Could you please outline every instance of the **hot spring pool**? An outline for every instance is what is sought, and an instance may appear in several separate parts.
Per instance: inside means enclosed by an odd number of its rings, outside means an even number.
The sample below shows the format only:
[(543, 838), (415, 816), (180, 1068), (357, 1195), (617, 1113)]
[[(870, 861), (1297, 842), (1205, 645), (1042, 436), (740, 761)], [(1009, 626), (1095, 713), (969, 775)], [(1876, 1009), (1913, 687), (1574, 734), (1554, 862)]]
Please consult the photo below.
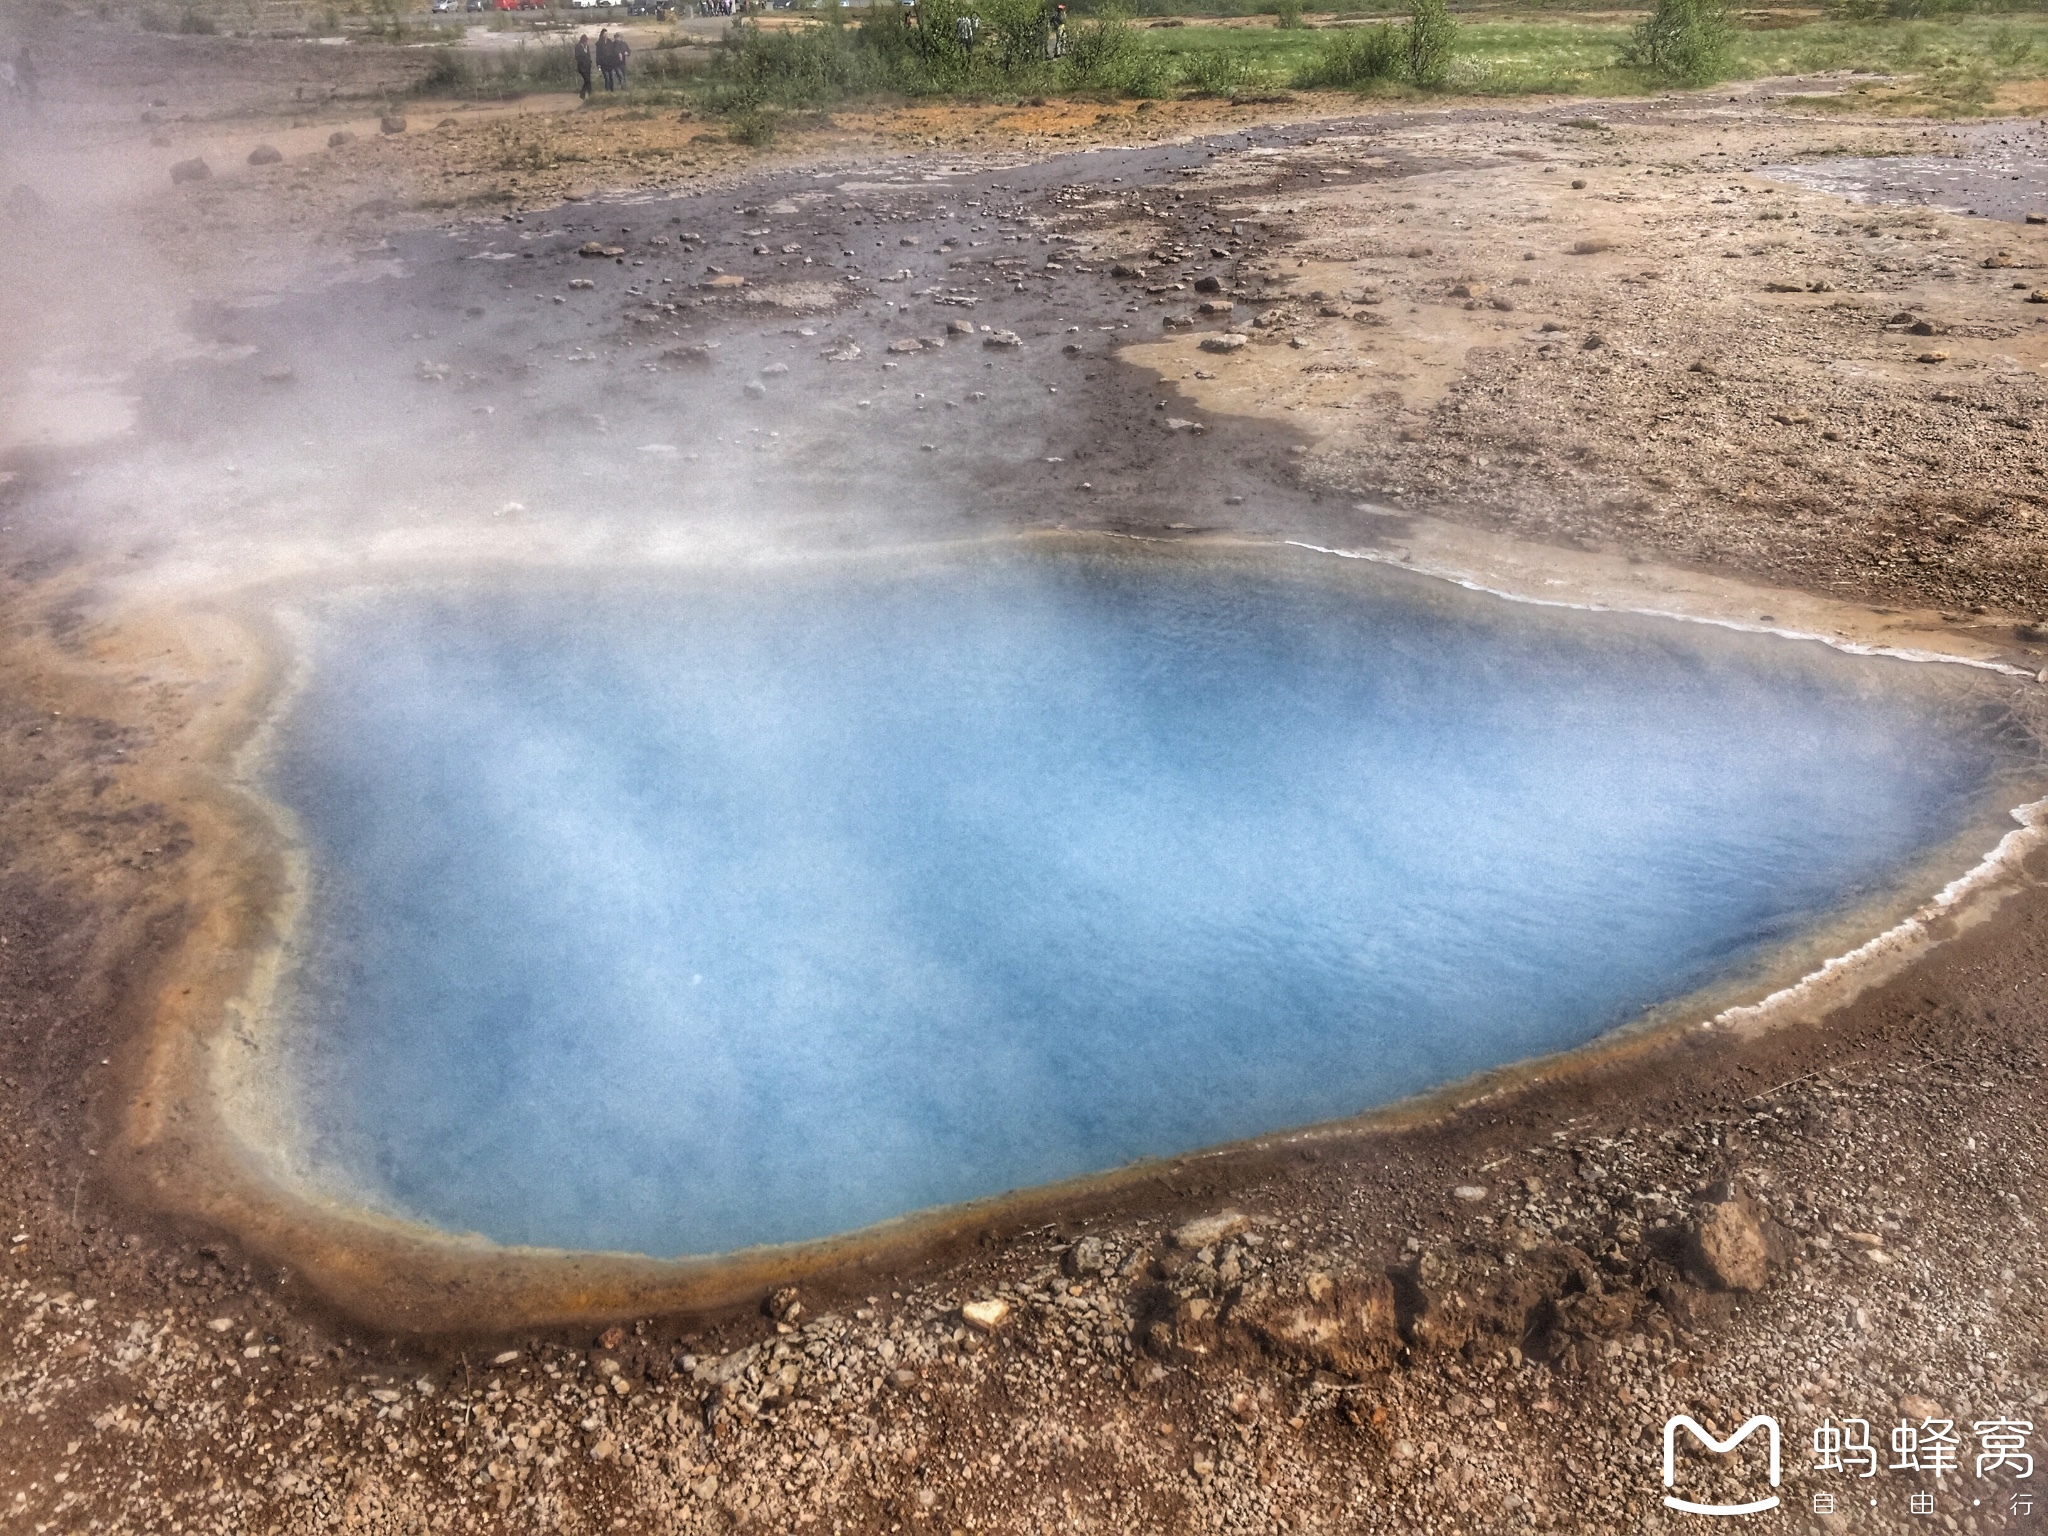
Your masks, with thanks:
[(506, 1242), (682, 1255), (833, 1234), (905, 1212), (1356, 1112), (1491, 1066), (1577, 1044), (1674, 998), (1746, 973), (1800, 931), (1877, 893), (1981, 809), (1992, 751), (1931, 721), (1927, 698), (1885, 685), (1908, 667), (1684, 625), (1531, 609), (1308, 557), (1014, 552), (896, 568), (783, 569), (641, 588), (509, 587), (371, 592), (304, 609), (310, 659), (267, 768), (267, 788), (296, 815), (314, 872), (285, 1015), (309, 1161), (328, 1185), (377, 1208)]

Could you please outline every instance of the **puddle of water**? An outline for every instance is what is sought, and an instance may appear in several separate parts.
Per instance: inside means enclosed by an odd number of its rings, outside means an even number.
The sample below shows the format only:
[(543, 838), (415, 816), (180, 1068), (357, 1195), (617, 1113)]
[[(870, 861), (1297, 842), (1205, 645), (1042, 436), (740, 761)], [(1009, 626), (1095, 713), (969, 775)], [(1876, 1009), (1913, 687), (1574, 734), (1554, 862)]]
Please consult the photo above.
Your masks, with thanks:
[(1980, 807), (1992, 755), (1884, 685), (1905, 668), (1756, 636), (1508, 605), (1388, 573), (1305, 579), (1289, 562), (1038, 553), (890, 573), (764, 574), (663, 590), (444, 590), (325, 600), (305, 613), (311, 662), (268, 773), (305, 832), (316, 873), (291, 1009), (293, 1079), (311, 1112), (305, 1149), (331, 1185), (381, 1208), (506, 1241), (679, 1254), (833, 1234), (901, 1213), (1362, 1110), (1493, 1065), (1571, 1045), (1747, 968), (1825, 916), (1873, 896)]
[(1954, 130), (1967, 147), (1963, 156), (1838, 157), (1763, 167), (1761, 174), (1812, 190), (1837, 194), (1858, 202), (1921, 206), (2018, 223), (2029, 213), (2048, 212), (2048, 136), (2029, 124), (2001, 124), (1995, 128)]

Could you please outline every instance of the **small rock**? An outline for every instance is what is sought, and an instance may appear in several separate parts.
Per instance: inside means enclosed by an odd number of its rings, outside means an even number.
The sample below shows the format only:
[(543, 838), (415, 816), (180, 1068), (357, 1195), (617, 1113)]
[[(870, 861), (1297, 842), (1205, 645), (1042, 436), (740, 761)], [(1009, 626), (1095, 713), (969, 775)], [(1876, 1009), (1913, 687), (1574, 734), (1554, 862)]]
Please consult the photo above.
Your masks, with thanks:
[(745, 286), (746, 280), (741, 274), (720, 273), (709, 278), (699, 286), (706, 289), (719, 290), (734, 290)]
[(284, 157), (278, 149), (269, 145), (260, 145), (251, 151), (247, 158), (247, 163), (253, 166), (267, 165), (281, 163)]
[(1212, 294), (1221, 292), (1223, 286), (1221, 280), (1213, 275), (1205, 275), (1195, 280), (1194, 286), (1195, 292)]
[(956, 319), (951, 319), (946, 322), (946, 334), (954, 336), (970, 336), (974, 334), (974, 326), (972, 322)]
[(401, 1400), (401, 1393), (395, 1389), (387, 1388), (376, 1388), (369, 1391), (370, 1398), (378, 1403), (387, 1405), (396, 1403)]
[(2036, 289), (2028, 294), (2026, 302), (2038, 304), (2048, 304), (2048, 290)]
[(743, 391), (750, 399), (764, 399), (767, 394), (767, 387), (758, 381), (748, 381), (743, 387)]
[(500, 1352), (491, 1358), (490, 1365), (501, 1368), (517, 1362), (521, 1357), (521, 1352), (515, 1348)]
[(1092, 1236), (1084, 1236), (1071, 1245), (1062, 1257), (1062, 1271), (1072, 1279), (1101, 1272), (1105, 1267), (1105, 1254), (1101, 1240)]
[(856, 360), (862, 355), (862, 349), (853, 341), (847, 340), (821, 354), (827, 360), (838, 362), (846, 362)]
[(1176, 1247), (1190, 1251), (1213, 1246), (1245, 1231), (1249, 1226), (1248, 1218), (1236, 1210), (1226, 1210), (1216, 1214), (1193, 1219), (1173, 1231), (1172, 1240)]
[(1165, 429), (1170, 432), (1202, 435), (1206, 430), (1202, 423), (1191, 420), (1172, 417), (1166, 417), (1163, 423)]
[(1700, 1280), (1724, 1291), (1754, 1291), (1762, 1288), (1768, 1280), (1768, 1250), (1763, 1230), (1755, 1217), (1737, 1201), (1729, 1200), (1711, 1206), (1698, 1221), (1691, 1236), (1689, 1259)]
[(2025, 223), (2032, 225), (2048, 224), (2048, 213), (2030, 212), (2025, 215)]
[(997, 330), (984, 337), (983, 342), (984, 348), (1022, 348), (1022, 338), (1012, 331), (1006, 330)]
[(1200, 314), (1212, 316), (1230, 314), (1234, 308), (1233, 302), (1229, 300), (1208, 300), (1201, 303), (1198, 308)]
[(383, 115), (379, 122), (380, 131), (387, 135), (396, 135), (406, 133), (407, 121), (403, 116), (395, 115)]
[(604, 1330), (597, 1342), (599, 1348), (608, 1351), (617, 1351), (623, 1344), (626, 1337), (625, 1330), (616, 1324)]
[(338, 148), (354, 142), (356, 137), (352, 132), (345, 130), (337, 130), (329, 135), (327, 142), (328, 148)]
[(1214, 353), (1232, 353), (1247, 346), (1249, 338), (1243, 334), (1227, 332), (1204, 338), (1199, 345), (1202, 350)]
[(776, 362), (763, 367), (760, 372), (763, 377), (778, 377), (786, 375), (791, 371), (786, 363)]
[(888, 343), (886, 349), (889, 353), (902, 355), (924, 351), (924, 343), (916, 338), (899, 338)]
[(570, 279), (567, 286), (571, 289), (580, 291), (593, 290), (595, 285), (593, 280), (585, 278)]
[(207, 1321), (206, 1327), (213, 1332), (223, 1334), (231, 1330), (234, 1326), (234, 1320), (229, 1317), (215, 1317)]
[(205, 180), (211, 176), (210, 168), (204, 159), (196, 157), (173, 164), (170, 169), (170, 176), (174, 185)]
[(1482, 1186), (1466, 1184), (1455, 1187), (1452, 1192), (1455, 1199), (1464, 1202), (1473, 1203), (1484, 1201), (1488, 1195), (1488, 1190)]
[(792, 1286), (778, 1288), (766, 1298), (765, 1311), (775, 1321), (793, 1324), (803, 1311), (803, 1306), (798, 1288)]
[(1922, 1395), (1908, 1393), (1902, 1395), (1897, 1402), (1898, 1411), (1908, 1419), (1927, 1420), (1939, 1420), (1949, 1417), (1942, 1405)]
[(1002, 1326), (1010, 1314), (1011, 1308), (1009, 1301), (998, 1297), (968, 1302), (961, 1307), (962, 1320), (983, 1332), (992, 1332)]
[(1929, 351), (1917, 354), (1916, 362), (1923, 364), (1937, 364), (1947, 361), (1949, 354), (1943, 351)]

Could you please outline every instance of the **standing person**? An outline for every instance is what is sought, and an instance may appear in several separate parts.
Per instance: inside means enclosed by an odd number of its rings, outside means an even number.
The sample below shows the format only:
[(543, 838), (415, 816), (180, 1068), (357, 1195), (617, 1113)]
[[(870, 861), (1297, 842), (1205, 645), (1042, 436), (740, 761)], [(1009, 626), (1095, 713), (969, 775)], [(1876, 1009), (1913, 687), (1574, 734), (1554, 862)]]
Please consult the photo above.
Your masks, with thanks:
[(606, 91), (615, 90), (614, 73), (615, 46), (608, 29), (601, 29), (594, 48), (595, 61)]
[(590, 96), (592, 88), (593, 51), (588, 33), (579, 35), (573, 49), (574, 62), (581, 81), (580, 98), (585, 100)]
[(627, 89), (627, 72), (631, 49), (625, 34), (622, 30), (614, 39), (614, 76), (617, 90)]
[(964, 12), (956, 17), (954, 29), (956, 42), (964, 54), (971, 55), (975, 37), (977, 18)]

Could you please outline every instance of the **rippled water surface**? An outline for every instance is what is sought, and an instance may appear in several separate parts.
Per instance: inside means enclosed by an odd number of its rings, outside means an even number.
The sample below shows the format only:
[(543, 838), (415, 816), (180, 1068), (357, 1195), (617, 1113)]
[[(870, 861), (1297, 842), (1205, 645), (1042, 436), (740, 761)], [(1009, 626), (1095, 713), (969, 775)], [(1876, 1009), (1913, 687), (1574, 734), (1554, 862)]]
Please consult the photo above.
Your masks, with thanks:
[(1989, 770), (1986, 752), (1945, 739), (1881, 684), (1892, 665), (1692, 627), (1527, 609), (1394, 578), (1325, 576), (1315, 561), (1009, 554), (944, 566), (728, 576), (659, 590), (492, 590), (364, 596), (310, 610), (310, 680), (286, 719), (272, 787), (304, 825), (317, 871), (294, 1005), (313, 1153), (332, 1179), (384, 1208), (506, 1241), (680, 1253), (831, 1234), (902, 1212), (1356, 1111), (1498, 1063), (1573, 1044), (1743, 967), (1962, 827)]

